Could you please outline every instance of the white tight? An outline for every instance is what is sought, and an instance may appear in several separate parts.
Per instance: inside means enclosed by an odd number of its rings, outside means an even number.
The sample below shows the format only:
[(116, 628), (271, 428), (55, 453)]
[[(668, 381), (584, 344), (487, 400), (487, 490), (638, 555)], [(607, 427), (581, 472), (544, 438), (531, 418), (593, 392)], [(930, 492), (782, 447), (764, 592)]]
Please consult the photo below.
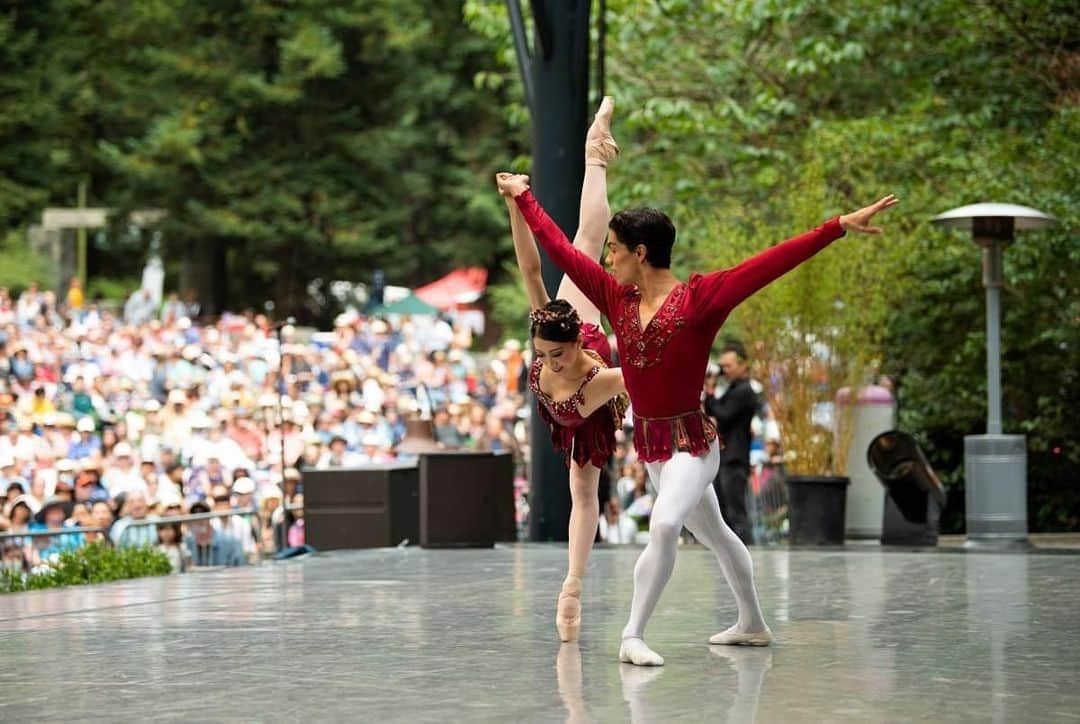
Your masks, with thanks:
[(640, 638), (674, 567), (679, 536), (684, 525), (716, 556), (722, 571), (736, 598), (738, 609), (737, 631), (756, 632), (766, 628), (754, 585), (752, 560), (746, 547), (723, 521), (713, 484), (719, 463), (719, 445), (714, 440), (707, 455), (697, 457), (679, 451), (666, 461), (645, 464), (657, 495), (650, 518), (650, 541), (637, 561), (634, 572), (634, 591), (629, 620), (623, 631), (623, 638)]

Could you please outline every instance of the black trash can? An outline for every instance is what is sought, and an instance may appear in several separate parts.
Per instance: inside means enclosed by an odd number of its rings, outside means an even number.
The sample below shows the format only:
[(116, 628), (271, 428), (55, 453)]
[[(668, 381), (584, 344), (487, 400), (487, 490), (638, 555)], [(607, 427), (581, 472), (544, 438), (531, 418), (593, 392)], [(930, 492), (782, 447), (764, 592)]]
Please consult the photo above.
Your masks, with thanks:
[(881, 543), (888, 545), (937, 545), (939, 514), (946, 501), (945, 491), (914, 438), (906, 433), (895, 430), (882, 433), (872, 440), (867, 451), (868, 465), (886, 489), (886, 495)]
[(847, 487), (850, 483), (849, 478), (834, 476), (789, 476), (787, 480), (788, 494), (789, 544), (794, 545), (818, 546), (823, 545), (843, 545), (845, 537), (845, 520)]

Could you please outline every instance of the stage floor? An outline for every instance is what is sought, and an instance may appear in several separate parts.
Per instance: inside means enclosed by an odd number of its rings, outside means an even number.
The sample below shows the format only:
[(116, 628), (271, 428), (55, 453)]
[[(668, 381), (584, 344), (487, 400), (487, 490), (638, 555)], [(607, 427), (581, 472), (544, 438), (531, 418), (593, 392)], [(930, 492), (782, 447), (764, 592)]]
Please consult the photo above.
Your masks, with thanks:
[(1023, 554), (899, 553), (865, 547), (831, 552), (757, 549), (753, 552), (762, 604), (778, 642), (769, 649), (709, 647), (707, 637), (735, 621), (734, 603), (712, 557), (699, 546), (685, 547), (646, 638), (668, 660), (664, 668), (642, 669), (616, 662), (619, 634), (628, 610), (636, 548), (597, 548), (585, 584), (582, 643), (560, 647), (553, 625), (555, 600), (564, 571), (565, 551), (556, 545), (517, 545), (485, 550), (394, 549), (335, 553), (243, 570), (221, 571), (0, 597), (0, 721), (84, 720), (119, 721), (545, 721), (763, 721), (1080, 721), (1080, 554)]

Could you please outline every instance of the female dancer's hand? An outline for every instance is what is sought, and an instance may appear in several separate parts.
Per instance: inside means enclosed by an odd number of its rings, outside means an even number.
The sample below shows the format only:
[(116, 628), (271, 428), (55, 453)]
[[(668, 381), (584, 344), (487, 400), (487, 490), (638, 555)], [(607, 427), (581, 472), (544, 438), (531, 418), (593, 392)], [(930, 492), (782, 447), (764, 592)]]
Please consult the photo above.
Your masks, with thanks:
[(839, 216), (839, 222), (842, 228), (848, 231), (855, 231), (868, 234), (882, 234), (882, 228), (870, 225), (870, 221), (874, 215), (899, 203), (895, 195), (891, 194), (870, 205), (850, 214)]
[(508, 198), (515, 197), (523, 193), (529, 189), (529, 176), (522, 174), (498, 173), (496, 176), (496, 182), (500, 194)]

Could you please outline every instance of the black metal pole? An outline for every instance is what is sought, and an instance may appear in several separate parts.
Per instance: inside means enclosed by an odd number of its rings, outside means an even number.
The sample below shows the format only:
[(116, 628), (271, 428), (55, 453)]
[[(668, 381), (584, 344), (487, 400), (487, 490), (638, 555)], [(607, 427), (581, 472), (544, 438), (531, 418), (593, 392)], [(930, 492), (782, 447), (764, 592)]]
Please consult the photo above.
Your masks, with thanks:
[[(533, 122), (533, 191), (550, 215), (569, 237), (573, 237), (577, 227), (580, 193), (584, 174), (583, 149), (588, 117), (590, 0), (531, 0), (535, 33), (531, 51), (526, 37), (520, 0), (507, 0), (517, 55)], [(550, 437), (542, 423), (530, 425), (530, 538), (534, 540), (567, 540), (571, 503), (565, 462), (552, 448)], [(544, 255), (542, 276), (550, 293), (556, 291), (562, 274)]]

